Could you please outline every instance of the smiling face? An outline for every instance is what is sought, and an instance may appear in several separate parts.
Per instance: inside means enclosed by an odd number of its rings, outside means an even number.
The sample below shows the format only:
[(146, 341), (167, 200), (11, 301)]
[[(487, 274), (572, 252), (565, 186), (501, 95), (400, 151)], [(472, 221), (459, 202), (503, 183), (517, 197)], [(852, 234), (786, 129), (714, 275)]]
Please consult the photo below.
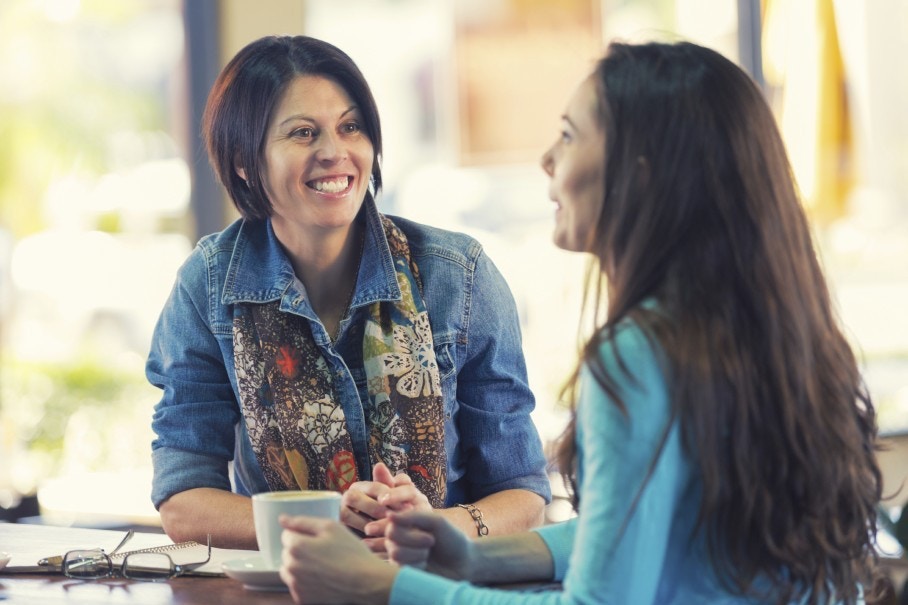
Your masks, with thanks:
[(268, 128), (264, 155), (265, 175), (265, 189), (273, 207), (271, 219), (276, 235), (286, 244), (304, 237), (322, 235), (331, 231), (348, 229), (359, 211), (367, 193), (374, 157), (373, 146), (362, 127), (363, 121), (359, 110), (343, 87), (332, 80), (319, 76), (299, 76), (290, 83), (276, 107)]
[(588, 78), (577, 89), (569, 101), (565, 113), (562, 117), (562, 130), (558, 139), (541, 158), (542, 167), (550, 177), (549, 196), (557, 205), (553, 238), (554, 242), (560, 248), (571, 251), (588, 251), (604, 200), (605, 134), (598, 118), (597, 90), (593, 78)]

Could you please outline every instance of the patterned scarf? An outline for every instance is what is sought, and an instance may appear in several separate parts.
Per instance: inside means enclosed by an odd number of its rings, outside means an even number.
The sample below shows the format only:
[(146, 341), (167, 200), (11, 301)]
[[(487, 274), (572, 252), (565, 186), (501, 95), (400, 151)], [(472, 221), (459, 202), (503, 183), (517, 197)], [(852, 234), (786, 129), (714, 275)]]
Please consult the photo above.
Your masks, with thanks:
[[(331, 370), (314, 341), (307, 319), (279, 310), (280, 300), (262, 304), (246, 303), (234, 323), (234, 357), (242, 410), (253, 449), (271, 490), (327, 489), (343, 491), (360, 479), (343, 408), (337, 397)], [(368, 310), (362, 346), (368, 392), (373, 410), (368, 419), (370, 460), (384, 462), (394, 474), (405, 470), (434, 508), (444, 507), (446, 491), (446, 458), (444, 446), (444, 405), (428, 315), (422, 296), (418, 269), (412, 261), (406, 236), (385, 216), (380, 217), (391, 250), (402, 301), (376, 302)]]

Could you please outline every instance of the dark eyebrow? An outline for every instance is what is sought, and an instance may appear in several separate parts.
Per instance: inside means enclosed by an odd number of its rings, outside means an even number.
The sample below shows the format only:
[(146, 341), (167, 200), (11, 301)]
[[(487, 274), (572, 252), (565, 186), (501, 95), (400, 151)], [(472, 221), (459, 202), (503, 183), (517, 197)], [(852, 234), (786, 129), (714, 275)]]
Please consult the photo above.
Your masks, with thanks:
[(563, 114), (561, 117), (562, 120), (568, 123), (568, 124), (573, 130), (577, 130), (576, 126), (568, 116), (567, 114)]
[[(280, 123), (279, 126), (283, 126), (289, 122), (296, 120), (303, 120), (314, 121), (313, 119), (303, 114), (295, 114), (297, 115), (292, 115), (287, 118)], [(349, 107), (343, 112), (340, 114), (339, 119), (342, 119), (346, 116), (352, 112), (358, 111), (358, 106), (354, 104)]]

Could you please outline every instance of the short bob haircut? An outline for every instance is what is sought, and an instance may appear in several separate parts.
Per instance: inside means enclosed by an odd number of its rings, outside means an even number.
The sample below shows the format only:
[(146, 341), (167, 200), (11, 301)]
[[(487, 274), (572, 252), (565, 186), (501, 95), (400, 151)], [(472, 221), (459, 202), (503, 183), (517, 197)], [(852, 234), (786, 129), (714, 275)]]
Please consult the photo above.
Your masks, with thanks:
[[(367, 82), (358, 67), (348, 55), (329, 43), (306, 36), (267, 36), (252, 42), (239, 51), (219, 75), (211, 90), (203, 116), (202, 133), (213, 169), (243, 218), (265, 220), (272, 214), (273, 208), (263, 186), (263, 155), (267, 130), (274, 110), (287, 87), (297, 76), (321, 76), (336, 82), (350, 96), (362, 115), (364, 131), (373, 146), (374, 158), (367, 197), (376, 196), (382, 185), (380, 162), (382, 148), (380, 122), (377, 107)], [(236, 166), (244, 167), (248, 182), (237, 173)]]

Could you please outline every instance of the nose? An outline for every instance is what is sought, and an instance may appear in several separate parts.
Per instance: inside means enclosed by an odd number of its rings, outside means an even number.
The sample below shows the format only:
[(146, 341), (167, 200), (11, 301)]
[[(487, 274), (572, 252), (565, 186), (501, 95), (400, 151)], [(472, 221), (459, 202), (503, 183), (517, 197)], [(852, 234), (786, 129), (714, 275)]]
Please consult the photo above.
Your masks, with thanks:
[(317, 140), (316, 158), (321, 162), (332, 163), (344, 158), (346, 154), (346, 149), (341, 139), (338, 134), (330, 131), (321, 132)]
[(550, 178), (553, 174), (554, 165), (553, 152), (552, 148), (549, 148), (542, 156), (540, 160), (541, 167)]

